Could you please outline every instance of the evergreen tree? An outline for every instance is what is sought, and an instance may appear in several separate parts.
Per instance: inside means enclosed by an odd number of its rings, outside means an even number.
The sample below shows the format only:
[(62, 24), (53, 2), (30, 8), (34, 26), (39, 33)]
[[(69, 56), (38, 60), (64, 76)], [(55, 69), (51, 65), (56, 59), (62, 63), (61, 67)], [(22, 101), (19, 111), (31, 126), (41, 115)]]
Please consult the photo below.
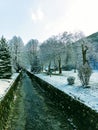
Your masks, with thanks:
[(7, 43), (5, 37), (4, 39), (3, 35), (0, 41), (0, 78), (10, 78), (11, 74), (11, 69), (12, 71), (11, 66), (10, 55)]

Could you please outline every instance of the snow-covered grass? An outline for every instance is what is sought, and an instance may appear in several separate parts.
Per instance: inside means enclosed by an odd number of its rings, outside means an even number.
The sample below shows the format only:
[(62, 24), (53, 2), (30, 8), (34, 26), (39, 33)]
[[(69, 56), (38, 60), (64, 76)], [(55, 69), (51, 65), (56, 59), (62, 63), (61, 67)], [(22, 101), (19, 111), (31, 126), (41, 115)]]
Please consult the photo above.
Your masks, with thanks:
[[(90, 85), (89, 83), (90, 88), (83, 88), (85, 87), (81, 86), (81, 83), (77, 75), (78, 74), (73, 72), (75, 71), (63, 71), (62, 75), (53, 75), (50, 77), (51, 76), (44, 74), (46, 73), (37, 74), (35, 75), (46, 81), (47, 82), (48, 82), (57, 88), (71, 96), (76, 99), (83, 103), (94, 110), (98, 112), (98, 71), (94, 71), (91, 76), (90, 81)], [(70, 76), (74, 76), (75, 78), (75, 84), (73, 85), (68, 85), (67, 78)]]
[(12, 85), (15, 80), (19, 74), (20, 73), (14, 73), (11, 78), (12, 79), (0, 79), (0, 102), (2, 99), (6, 94)]

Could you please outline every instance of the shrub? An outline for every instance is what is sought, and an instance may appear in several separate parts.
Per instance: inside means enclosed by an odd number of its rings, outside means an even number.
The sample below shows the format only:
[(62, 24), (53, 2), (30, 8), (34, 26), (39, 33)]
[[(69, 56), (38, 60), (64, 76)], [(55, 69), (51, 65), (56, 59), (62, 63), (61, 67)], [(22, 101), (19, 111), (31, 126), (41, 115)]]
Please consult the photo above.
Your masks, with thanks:
[(90, 67), (86, 62), (85, 64), (79, 67), (78, 71), (78, 75), (81, 82), (83, 86), (87, 86), (89, 83), (90, 78), (92, 71)]
[(76, 77), (71, 76), (67, 78), (68, 84), (70, 85), (74, 84), (75, 78)]

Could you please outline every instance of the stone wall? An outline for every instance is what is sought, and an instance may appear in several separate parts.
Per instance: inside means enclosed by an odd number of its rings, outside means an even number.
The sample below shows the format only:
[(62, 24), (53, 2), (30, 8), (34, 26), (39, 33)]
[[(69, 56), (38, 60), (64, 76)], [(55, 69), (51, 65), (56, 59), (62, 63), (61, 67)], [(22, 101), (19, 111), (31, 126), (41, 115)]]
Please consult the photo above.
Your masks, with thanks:
[(6, 123), (7, 120), (9, 115), (9, 112), (11, 108), (11, 102), (13, 101), (15, 92), (17, 88), (17, 84), (20, 78), (21, 72), (18, 77), (17, 77), (15, 81), (12, 85), (9, 90), (4, 97), (0, 102), (0, 130), (4, 130)]
[(85, 105), (77, 100), (73, 99), (72, 97), (56, 88), (50, 84), (45, 81), (34, 75), (29, 72), (26, 73), (31, 77), (32, 81), (35, 80), (40, 86), (44, 91), (48, 97), (58, 108), (59, 109), (65, 114), (67, 114), (68, 118), (74, 122), (75, 125), (76, 123), (77, 129), (82, 130), (98, 130), (98, 113)]

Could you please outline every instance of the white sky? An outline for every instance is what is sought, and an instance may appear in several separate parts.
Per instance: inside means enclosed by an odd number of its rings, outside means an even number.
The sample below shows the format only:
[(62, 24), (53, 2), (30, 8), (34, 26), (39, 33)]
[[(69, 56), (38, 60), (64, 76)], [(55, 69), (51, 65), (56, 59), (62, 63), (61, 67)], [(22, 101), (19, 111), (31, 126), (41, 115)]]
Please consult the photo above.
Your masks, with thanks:
[(60, 33), (64, 31), (82, 31), (87, 35), (89, 35), (98, 31), (98, 19), (97, 15), (98, 11), (98, 0), (29, 0), (26, 2), (23, 0), (0, 0), (0, 36), (3, 35), (8, 39), (12, 38), (15, 35), (17, 35), (21, 37), (25, 43), (31, 39), (31, 38), (40, 40), (41, 41), (45, 40), (52, 35), (54, 35)]

